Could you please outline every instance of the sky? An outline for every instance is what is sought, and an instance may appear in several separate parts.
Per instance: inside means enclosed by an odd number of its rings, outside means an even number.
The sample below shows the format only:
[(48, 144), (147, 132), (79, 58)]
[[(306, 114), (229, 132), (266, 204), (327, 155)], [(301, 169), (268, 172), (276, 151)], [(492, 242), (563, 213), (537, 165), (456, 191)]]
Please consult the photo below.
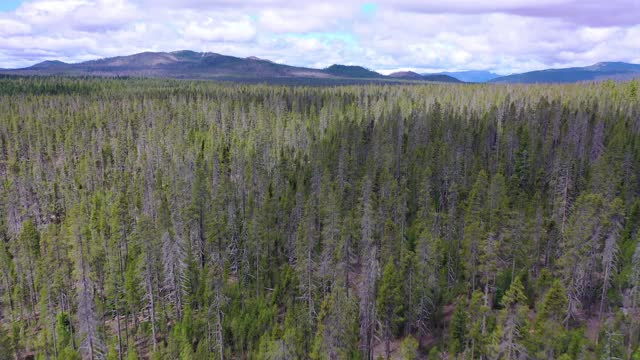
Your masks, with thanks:
[(640, 63), (640, 0), (388, 0), (366, 1), (218, 0), (0, 0), (0, 68), (24, 67), (46, 60), (76, 62), (148, 51), (172, 51), (185, 49), (244, 57), (255, 56), (290, 65), (324, 68), (334, 63), (360, 65), (385, 73), (401, 70), (426, 72), (473, 70), (487, 70), (505, 74), (557, 67), (584, 66), (603, 61), (622, 61)]

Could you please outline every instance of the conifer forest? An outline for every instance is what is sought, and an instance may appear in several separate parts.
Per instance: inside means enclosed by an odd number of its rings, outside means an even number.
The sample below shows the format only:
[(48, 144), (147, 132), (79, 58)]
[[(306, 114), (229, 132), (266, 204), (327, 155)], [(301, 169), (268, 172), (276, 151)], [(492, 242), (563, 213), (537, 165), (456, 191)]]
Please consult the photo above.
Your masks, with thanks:
[(178, 360), (231, 359), (640, 359), (640, 80), (557, 85), (441, 84), (368, 84), (324, 87), (217, 83), (207, 81), (4, 76), (0, 81), (0, 359)]

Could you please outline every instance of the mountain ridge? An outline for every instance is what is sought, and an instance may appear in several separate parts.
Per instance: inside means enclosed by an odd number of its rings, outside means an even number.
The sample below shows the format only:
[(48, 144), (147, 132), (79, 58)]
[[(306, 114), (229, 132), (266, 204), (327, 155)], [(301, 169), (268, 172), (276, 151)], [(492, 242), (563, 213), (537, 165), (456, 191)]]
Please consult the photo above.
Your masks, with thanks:
[(144, 52), (128, 55), (104, 58), (75, 63), (68, 63), (57, 60), (46, 60), (28, 67), (16, 69), (0, 69), (0, 74), (19, 75), (58, 75), (120, 77), (148, 77), (201, 80), (217, 80), (243, 82), (250, 82), (327, 84), (385, 82), (434, 82), (457, 83), (461, 82), (480, 83), (567, 83), (584, 81), (625, 80), (640, 78), (640, 64), (620, 62), (599, 62), (589, 66), (545, 69), (502, 76), (488, 71), (476, 70), (419, 74), (412, 71), (399, 71), (384, 75), (363, 66), (336, 64), (321, 69), (288, 65), (253, 56), (243, 58), (211, 52), (198, 52), (191, 50), (179, 50), (168, 52)]
[(636, 64), (621, 62), (599, 62), (590, 66), (580, 67), (556, 68), (539, 70), (522, 73), (503, 76), (489, 80), (492, 83), (570, 83), (586, 81), (619, 80), (627, 80), (636, 78), (640, 78), (640, 64)]
[(59, 75), (116, 77), (121, 76), (148, 77), (209, 80), (223, 80), (243, 82), (298, 82), (302, 83), (327, 82), (327, 84), (361, 82), (403, 82), (407, 81), (422, 82), (460, 82), (452, 77), (437, 77), (421, 76), (417, 78), (408, 79), (386, 76), (360, 66), (335, 64), (323, 69), (319, 69), (281, 64), (253, 56), (243, 58), (210, 52), (196, 52), (189, 49), (169, 52), (144, 52), (128, 55), (91, 60), (77, 63), (67, 63), (56, 60), (47, 60), (25, 68), (0, 70), (2, 74), (25, 75)]

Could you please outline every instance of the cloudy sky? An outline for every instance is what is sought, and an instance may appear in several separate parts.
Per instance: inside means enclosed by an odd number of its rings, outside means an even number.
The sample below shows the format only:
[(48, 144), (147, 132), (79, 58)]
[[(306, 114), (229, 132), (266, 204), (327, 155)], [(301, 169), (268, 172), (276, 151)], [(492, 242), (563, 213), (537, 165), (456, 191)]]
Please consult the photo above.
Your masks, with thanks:
[(282, 0), (0, 0), (0, 67), (10, 68), (27, 66), (48, 59), (74, 62), (146, 51), (170, 51), (184, 49), (214, 52), (242, 57), (256, 56), (292, 65), (315, 67), (325, 67), (334, 63), (362, 65), (385, 73), (397, 69), (423, 71), (491, 70), (504, 74), (551, 67), (582, 66), (601, 61), (623, 61), (640, 63), (640, 0), (392, 0), (362, 1), (346, 0), (321, 2)]

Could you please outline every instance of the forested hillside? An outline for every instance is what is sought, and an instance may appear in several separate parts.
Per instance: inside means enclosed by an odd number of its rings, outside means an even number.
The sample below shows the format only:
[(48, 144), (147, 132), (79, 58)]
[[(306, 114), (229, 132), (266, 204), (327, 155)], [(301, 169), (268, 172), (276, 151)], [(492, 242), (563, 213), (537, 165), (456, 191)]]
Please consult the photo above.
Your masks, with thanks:
[(640, 358), (640, 82), (567, 85), (379, 85), (321, 88), (254, 85), (221, 85), (209, 82), (43, 78), (3, 78), (0, 87), (0, 359), (337, 359), (617, 359)]

